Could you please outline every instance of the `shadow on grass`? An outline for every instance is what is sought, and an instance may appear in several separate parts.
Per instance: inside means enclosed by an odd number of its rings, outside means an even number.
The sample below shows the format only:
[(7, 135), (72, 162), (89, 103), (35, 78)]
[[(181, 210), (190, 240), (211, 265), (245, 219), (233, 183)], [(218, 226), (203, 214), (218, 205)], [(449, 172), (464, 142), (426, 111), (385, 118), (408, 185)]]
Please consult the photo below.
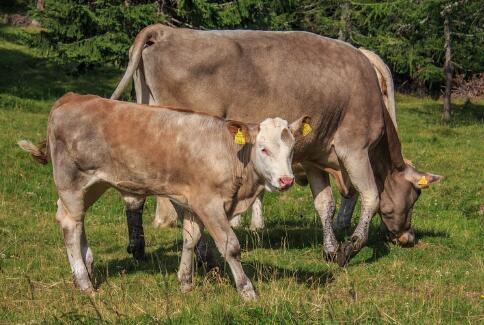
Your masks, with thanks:
[[(3, 32), (0, 25), (0, 76), (0, 96), (6, 99), (6, 105), (0, 105), (1, 109), (9, 109), (9, 103), (14, 100), (19, 101), (25, 101), (40, 100), (53, 101), (64, 94), (70, 91), (100, 95), (105, 97), (111, 95), (118, 78), (122, 77), (122, 72), (118, 69), (108, 66), (95, 68), (91, 71), (81, 75), (72, 74), (72, 68), (58, 63), (52, 59), (39, 56), (19, 42), (15, 42), (15, 37)], [(22, 50), (10, 48), (6, 41), (23, 46)], [(17, 105), (24, 109), (29, 110), (28, 102), (24, 105)]]
[[(452, 119), (449, 123), (448, 126), (469, 125), (484, 122), (484, 103), (470, 100), (462, 103), (452, 103)], [(407, 111), (412, 113), (414, 116), (424, 120), (428, 123), (437, 125), (445, 123), (441, 119), (440, 114), (436, 114), (436, 112), (441, 112), (442, 108), (442, 103), (437, 101), (430, 102), (426, 102), (420, 107), (412, 107), (407, 109)]]

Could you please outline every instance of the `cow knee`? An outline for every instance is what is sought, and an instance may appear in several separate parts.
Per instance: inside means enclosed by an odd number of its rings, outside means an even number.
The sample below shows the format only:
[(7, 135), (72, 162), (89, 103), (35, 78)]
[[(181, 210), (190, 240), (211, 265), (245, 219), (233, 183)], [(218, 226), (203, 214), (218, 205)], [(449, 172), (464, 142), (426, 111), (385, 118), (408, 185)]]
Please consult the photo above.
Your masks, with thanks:
[(230, 239), (227, 243), (227, 244), (224, 250), (225, 254), (223, 254), (225, 258), (233, 258), (240, 261), (241, 251), (240, 245), (237, 239)]
[(315, 199), (314, 204), (316, 209), (319, 213), (320, 215), (324, 215), (332, 217), (336, 207), (335, 202), (332, 196), (330, 195), (328, 196), (319, 196)]

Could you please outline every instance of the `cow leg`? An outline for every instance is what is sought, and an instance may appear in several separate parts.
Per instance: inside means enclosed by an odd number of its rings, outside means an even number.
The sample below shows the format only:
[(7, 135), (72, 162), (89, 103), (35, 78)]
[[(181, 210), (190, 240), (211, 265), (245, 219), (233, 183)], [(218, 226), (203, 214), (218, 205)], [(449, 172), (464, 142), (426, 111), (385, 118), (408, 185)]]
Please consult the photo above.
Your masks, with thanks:
[(192, 288), (193, 260), (194, 249), (201, 237), (203, 229), (203, 225), (198, 218), (191, 213), (185, 210), (183, 220), (183, 246), (180, 264), (178, 274), (178, 279), (180, 283), (182, 292), (189, 292)]
[(352, 197), (347, 198), (343, 197), (342, 199), (341, 206), (335, 219), (333, 222), (333, 229), (336, 231), (343, 231), (348, 230), (351, 226), (351, 222), (352, 216), (357, 202), (358, 196), (356, 192)]
[(344, 166), (348, 172), (351, 182), (361, 196), (361, 212), (359, 222), (349, 241), (342, 244), (338, 252), (338, 264), (342, 266), (346, 265), (350, 258), (356, 254), (366, 243), (368, 239), (369, 228), (371, 220), (378, 208), (379, 202), (379, 196), (373, 173), (369, 159), (367, 150), (345, 150), (345, 152), (339, 152), (336, 146), (336, 152), (338, 156), (343, 162)]
[(250, 280), (245, 273), (240, 262), (241, 250), (239, 242), (235, 234), (228, 221), (227, 217), (223, 211), (223, 205), (221, 202), (220, 208), (216, 209), (212, 208), (207, 211), (201, 211), (197, 213), (210, 234), (213, 238), (218, 249), (227, 262), (230, 268), (238, 291), (244, 300), (252, 300), (256, 299), (256, 294)]
[(169, 199), (165, 197), (157, 197), (156, 199), (157, 205), (156, 209), (155, 218), (153, 222), (153, 227), (158, 228), (164, 228), (171, 227), (175, 225), (178, 217), (177, 212), (175, 208)]
[(328, 174), (313, 166), (305, 164), (304, 166), (306, 171), (310, 186), (314, 199), (314, 205), (321, 219), (323, 230), (323, 251), (324, 257), (328, 260), (333, 260), (336, 256), (338, 246), (338, 242), (334, 234), (331, 223), (335, 208), (335, 203), (333, 197)]
[[(255, 200), (251, 208), (252, 210), (250, 230), (255, 231), (259, 230), (264, 228), (264, 222), (262, 212), (262, 201), (264, 193), (263, 191)], [(230, 220), (230, 224), (232, 228), (239, 228), (241, 225), (241, 214), (233, 216)]]
[(252, 206), (252, 214), (251, 219), (250, 230), (254, 231), (262, 229), (265, 227), (262, 212), (262, 202), (264, 194), (264, 192), (260, 192), (262, 193), (257, 197)]
[(142, 221), (143, 207), (144, 207), (145, 197), (141, 196), (135, 196), (122, 193), (123, 199), (125, 204), (125, 208), (128, 226), (129, 242), (127, 248), (127, 252), (133, 255), (136, 260), (140, 260), (144, 259), (145, 255), (145, 246), (144, 233)]

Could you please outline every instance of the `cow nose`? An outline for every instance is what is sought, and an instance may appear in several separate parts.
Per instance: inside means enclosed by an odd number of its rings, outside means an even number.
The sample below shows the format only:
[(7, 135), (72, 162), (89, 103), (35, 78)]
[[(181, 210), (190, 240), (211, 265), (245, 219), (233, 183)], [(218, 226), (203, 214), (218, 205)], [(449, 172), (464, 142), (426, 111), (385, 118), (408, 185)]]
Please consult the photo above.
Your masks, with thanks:
[(279, 178), (279, 182), (281, 189), (286, 189), (290, 187), (294, 182), (294, 177), (288, 176), (283, 176)]
[(412, 229), (409, 229), (411, 230), (405, 232), (397, 238), (397, 240), (398, 244), (404, 247), (413, 247), (415, 244), (415, 237), (414, 233)]

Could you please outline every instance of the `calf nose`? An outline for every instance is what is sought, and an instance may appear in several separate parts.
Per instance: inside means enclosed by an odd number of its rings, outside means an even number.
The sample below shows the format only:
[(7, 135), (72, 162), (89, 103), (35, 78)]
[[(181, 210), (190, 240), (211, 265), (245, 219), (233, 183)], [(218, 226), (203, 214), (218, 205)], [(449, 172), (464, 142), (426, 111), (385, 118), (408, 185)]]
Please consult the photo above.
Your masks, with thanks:
[(294, 177), (288, 176), (283, 176), (279, 178), (279, 183), (281, 187), (281, 189), (286, 189), (290, 187), (294, 182)]

